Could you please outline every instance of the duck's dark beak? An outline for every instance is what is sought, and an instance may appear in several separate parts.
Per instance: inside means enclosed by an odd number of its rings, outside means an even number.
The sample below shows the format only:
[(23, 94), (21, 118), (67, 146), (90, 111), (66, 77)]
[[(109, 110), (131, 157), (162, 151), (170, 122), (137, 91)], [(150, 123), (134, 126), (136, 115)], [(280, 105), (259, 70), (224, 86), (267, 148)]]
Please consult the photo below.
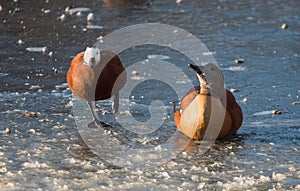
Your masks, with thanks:
[(192, 64), (188, 64), (188, 68), (189, 67), (195, 71), (202, 79), (207, 80), (205, 78), (205, 74), (203, 70), (204, 67), (202, 66), (197, 66)]
[(91, 58), (88, 62), (83, 62), (85, 66), (86, 65), (91, 68), (93, 68), (97, 65), (96, 64), (95, 58)]
[(92, 68), (94, 68), (96, 64), (95, 58), (91, 58), (89, 62), (89, 66)]
[(188, 64), (188, 68), (189, 67), (194, 70), (197, 74), (202, 75), (203, 75), (203, 73), (200, 68), (202, 67), (200, 65), (200, 67), (192, 64)]

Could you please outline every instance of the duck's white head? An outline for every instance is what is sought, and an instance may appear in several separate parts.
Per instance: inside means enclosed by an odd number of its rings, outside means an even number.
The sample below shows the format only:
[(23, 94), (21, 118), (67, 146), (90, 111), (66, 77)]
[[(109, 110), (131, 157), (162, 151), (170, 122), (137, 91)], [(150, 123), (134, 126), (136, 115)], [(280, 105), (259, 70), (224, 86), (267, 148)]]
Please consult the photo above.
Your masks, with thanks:
[(201, 91), (208, 93), (212, 93), (213, 92), (217, 93), (220, 90), (224, 90), (224, 77), (221, 71), (218, 67), (218, 66), (212, 63), (206, 63), (201, 66), (197, 66), (192, 64), (187, 65), (197, 73), (197, 76), (201, 85)]
[(88, 47), (87, 47), (84, 53), (84, 57), (83, 58), (84, 64), (85, 64), (92, 68), (96, 66), (96, 65), (100, 63), (100, 49), (94, 46), (90, 46)]

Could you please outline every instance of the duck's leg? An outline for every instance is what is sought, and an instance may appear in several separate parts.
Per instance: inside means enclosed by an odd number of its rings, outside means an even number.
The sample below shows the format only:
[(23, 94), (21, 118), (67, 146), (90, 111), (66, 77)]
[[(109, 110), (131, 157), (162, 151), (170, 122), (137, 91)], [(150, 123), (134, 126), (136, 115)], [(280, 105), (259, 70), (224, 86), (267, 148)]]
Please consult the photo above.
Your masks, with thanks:
[(113, 114), (117, 113), (119, 109), (119, 92), (117, 92), (114, 96), (112, 102), (112, 110)]
[(89, 101), (87, 102), (91, 113), (93, 118), (93, 122), (97, 127), (101, 127), (101, 123), (98, 119), (98, 117), (97, 117), (95, 112), (94, 111), (92, 104), (92, 103), (93, 102)]
[(176, 110), (176, 102), (174, 102), (172, 103), (173, 107), (173, 111), (175, 114)]
[(176, 107), (176, 102), (173, 102), (174, 117), (174, 121), (176, 125), (177, 128), (181, 131), (182, 131), (180, 124), (180, 120), (181, 116), (180, 110), (177, 110)]

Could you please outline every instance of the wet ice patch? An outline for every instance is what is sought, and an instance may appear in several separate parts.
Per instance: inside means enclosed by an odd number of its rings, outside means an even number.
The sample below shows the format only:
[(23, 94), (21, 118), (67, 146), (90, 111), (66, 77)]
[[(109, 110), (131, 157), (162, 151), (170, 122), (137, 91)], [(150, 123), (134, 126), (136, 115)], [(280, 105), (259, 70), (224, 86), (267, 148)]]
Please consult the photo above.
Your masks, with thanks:
[(266, 110), (268, 111), (263, 111), (257, 112), (252, 115), (256, 116), (263, 115), (268, 115), (273, 113), (273, 110)]
[(242, 66), (231, 66), (227, 68), (223, 68), (223, 70), (236, 71), (245, 71), (246, 69), (246, 67)]
[(67, 83), (64, 83), (60, 85), (55, 85), (55, 88), (58, 89), (65, 89), (69, 86), (68, 85)]
[(131, 79), (134, 80), (140, 81), (145, 79), (145, 77), (139, 76), (132, 76)]
[(33, 161), (31, 162), (26, 162), (23, 164), (24, 168), (48, 168), (49, 166), (45, 163), (41, 163), (37, 161)]
[(71, 10), (68, 6), (65, 10), (65, 12), (71, 15), (73, 14), (77, 14), (83, 12), (87, 12), (92, 11), (90, 9), (85, 7), (71, 8)]
[(216, 51), (212, 51), (214, 52), (205, 52), (201, 53), (205, 56), (208, 55), (212, 55), (216, 54)]
[[(275, 118), (276, 119), (270, 118), (267, 119), (258, 121), (254, 121), (248, 124), (251, 126), (264, 127), (274, 127), (275, 124), (278, 127), (292, 127), (299, 126), (300, 119), (282, 119), (278, 120)], [(300, 129), (289, 129), (292, 131), (300, 131)], [(246, 123), (245, 125), (247, 126)]]
[[(117, 120), (121, 121), (133, 132), (144, 134), (152, 133), (153, 132), (159, 127), (160, 127), (164, 120), (164, 116), (166, 116), (166, 110), (172, 106), (167, 106), (162, 103), (158, 101), (153, 101), (150, 105), (140, 104), (135, 103), (137, 102), (132, 102), (128, 103), (128, 101), (124, 102), (123, 103), (123, 98), (120, 103), (123, 105), (128, 106), (128, 108), (126, 107), (121, 111), (117, 117)], [(147, 118), (145, 114), (147, 114), (147, 112), (150, 112), (151, 118), (155, 118), (158, 120), (148, 120), (146, 124), (139, 123), (136, 119), (133, 118), (133, 114), (138, 118), (141, 120)]]
[(170, 57), (166, 55), (148, 55), (147, 58), (150, 59), (164, 60), (171, 58)]
[(4, 77), (10, 75), (7, 73), (0, 73), (0, 77)]
[(269, 110), (265, 111), (257, 112), (253, 114), (254, 116), (265, 115), (273, 114), (274, 115), (280, 115), (281, 113), (281, 111), (277, 110)]
[(103, 29), (103, 26), (97, 25), (87, 25), (86, 28), (89, 29)]
[(185, 84), (190, 83), (190, 80), (179, 80), (175, 81), (175, 84)]
[(47, 51), (47, 47), (27, 47), (26, 50), (32, 52), (46, 52)]
[(40, 89), (42, 87), (39, 85), (32, 85), (27, 89), (31, 90)]
[(56, 97), (71, 97), (72, 93), (68, 87), (68, 84), (66, 83), (62, 83), (64, 84), (55, 85), (55, 89), (53, 90), (51, 90), (51, 94), (55, 96)]

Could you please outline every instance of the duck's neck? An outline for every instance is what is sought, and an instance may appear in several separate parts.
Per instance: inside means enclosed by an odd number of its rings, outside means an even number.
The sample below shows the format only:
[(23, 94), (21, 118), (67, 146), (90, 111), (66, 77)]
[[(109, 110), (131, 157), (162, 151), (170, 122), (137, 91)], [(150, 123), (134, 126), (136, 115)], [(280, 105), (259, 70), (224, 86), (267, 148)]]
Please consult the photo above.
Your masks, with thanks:
[(210, 95), (211, 93), (210, 89), (209, 88), (205, 88), (201, 86), (200, 94)]
[(200, 94), (210, 95), (211, 93), (211, 89), (209, 85), (206, 80), (205, 80), (200, 77), (199, 76), (200, 88), (201, 86), (200, 90)]

